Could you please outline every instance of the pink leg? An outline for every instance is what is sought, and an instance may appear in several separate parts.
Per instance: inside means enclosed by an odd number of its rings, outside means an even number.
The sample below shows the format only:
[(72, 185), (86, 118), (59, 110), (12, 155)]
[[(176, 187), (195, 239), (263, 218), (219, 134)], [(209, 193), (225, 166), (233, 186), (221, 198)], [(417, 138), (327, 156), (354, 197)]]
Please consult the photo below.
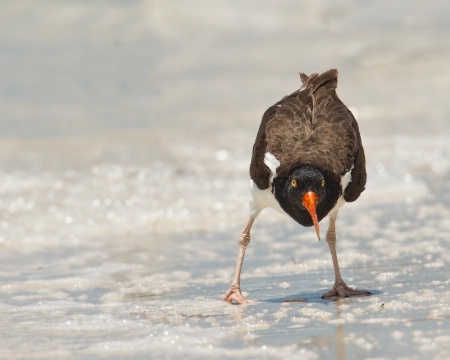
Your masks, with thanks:
[(242, 295), (240, 288), (240, 276), (244, 259), (246, 248), (250, 241), (250, 230), (255, 219), (258, 214), (253, 214), (250, 218), (246, 226), (242, 232), (240, 238), (239, 245), (239, 249), (237, 258), (234, 278), (231, 284), (229, 289), (222, 299), (230, 303), (234, 303), (241, 304), (248, 303), (247, 299)]
[(325, 299), (335, 297), (367, 296), (372, 294), (370, 292), (358, 290), (348, 287), (343, 280), (340, 273), (336, 251), (336, 238), (335, 225), (337, 213), (330, 215), (330, 222), (326, 238), (328, 244), (330, 248), (335, 274), (335, 284), (331, 290), (322, 295), (322, 298)]

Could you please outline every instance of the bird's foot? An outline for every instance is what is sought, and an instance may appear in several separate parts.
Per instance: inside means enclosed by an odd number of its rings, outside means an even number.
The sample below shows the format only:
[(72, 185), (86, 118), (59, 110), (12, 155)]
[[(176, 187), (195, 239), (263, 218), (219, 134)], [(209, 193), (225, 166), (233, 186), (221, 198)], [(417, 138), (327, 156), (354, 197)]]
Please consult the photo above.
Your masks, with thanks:
[(332, 289), (324, 294), (322, 296), (323, 299), (328, 299), (336, 297), (342, 297), (363, 296), (368, 296), (372, 294), (373, 293), (367, 292), (369, 291), (357, 290), (349, 287), (342, 281), (340, 282), (336, 282)]
[(239, 287), (231, 286), (229, 290), (227, 292), (221, 299), (231, 304), (235, 303), (239, 305), (243, 304), (247, 304), (252, 302), (248, 300), (243, 296)]

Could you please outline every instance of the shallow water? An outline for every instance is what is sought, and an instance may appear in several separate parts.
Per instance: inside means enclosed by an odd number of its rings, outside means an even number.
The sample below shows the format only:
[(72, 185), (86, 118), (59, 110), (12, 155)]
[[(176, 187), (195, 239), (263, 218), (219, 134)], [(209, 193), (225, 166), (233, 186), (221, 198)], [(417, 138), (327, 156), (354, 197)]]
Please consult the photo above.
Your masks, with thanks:
[[(313, 2), (258, 2), (258, 7), (232, 2), (221, 4), (198, 1), (193, 5), (147, 1), (86, 4), (54, 1), (40, 7), (32, 2), (0, 5), (1, 95), (0, 188), (0, 347), (3, 358), (105, 358), (295, 358), (447, 358), (450, 353), (450, 279), (448, 273), (450, 220), (450, 135), (448, 131), (449, 45), (448, 5), (444, 1), (420, 2)], [(338, 251), (342, 273), (347, 284), (373, 292), (373, 296), (329, 301), (320, 298), (333, 284), (332, 262), (326, 242), (316, 240), (315, 233), (270, 210), (265, 210), (255, 223), (242, 274), (242, 289), (254, 303), (246, 306), (232, 306), (219, 300), (231, 282), (239, 233), (247, 218), (249, 160), (251, 147), (263, 110), (300, 85), (295, 71), (321, 71), (332, 67), (340, 69), (339, 93), (358, 118), (366, 150), (369, 178), (366, 190), (358, 201), (343, 208), (337, 221)], [(327, 219), (320, 224), (322, 233), (326, 232)]]

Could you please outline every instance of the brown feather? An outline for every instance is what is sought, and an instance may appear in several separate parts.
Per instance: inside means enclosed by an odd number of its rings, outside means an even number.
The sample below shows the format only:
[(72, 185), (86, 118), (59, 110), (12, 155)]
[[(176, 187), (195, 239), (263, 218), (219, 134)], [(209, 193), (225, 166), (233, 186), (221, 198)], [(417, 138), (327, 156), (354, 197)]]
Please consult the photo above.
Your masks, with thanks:
[(346, 106), (341, 102), (336, 93), (338, 71), (333, 69), (321, 74), (313, 74), (309, 77), (304, 74), (300, 74), (304, 88), (289, 95), (267, 110), (264, 115), (255, 141), (250, 169), (250, 176), (260, 189), (265, 189), (269, 187), (270, 170), (264, 163), (264, 154), (269, 151), (282, 163), (277, 170), (277, 178), (285, 178), (293, 168), (303, 165), (308, 165), (333, 174), (337, 180), (354, 166), (352, 173), (352, 181), (348, 186), (344, 194), (346, 201), (355, 201), (364, 189), (366, 177), (364, 152), (357, 123), (353, 116)]
[(250, 176), (255, 183), (259, 189), (263, 190), (268, 188), (270, 184), (269, 180), (270, 176), (270, 170), (264, 163), (264, 155), (267, 150), (266, 135), (266, 128), (267, 122), (275, 116), (276, 112), (276, 105), (275, 105), (266, 110), (263, 116), (256, 138), (253, 148), (252, 158), (250, 166)]

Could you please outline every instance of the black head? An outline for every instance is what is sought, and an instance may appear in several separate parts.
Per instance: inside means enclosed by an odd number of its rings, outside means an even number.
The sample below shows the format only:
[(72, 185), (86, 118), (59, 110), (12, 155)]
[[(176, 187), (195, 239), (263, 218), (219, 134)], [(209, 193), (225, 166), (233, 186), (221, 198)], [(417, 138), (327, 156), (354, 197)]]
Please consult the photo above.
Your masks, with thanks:
[(324, 199), (326, 192), (326, 183), (325, 178), (322, 173), (318, 170), (311, 167), (306, 166), (304, 167), (300, 167), (291, 172), (286, 181), (286, 187), (287, 195), (290, 201), (297, 202), (299, 201), (299, 198), (303, 198), (308, 192), (312, 192), (316, 194), (318, 198), (318, 203)]
[(327, 186), (325, 177), (318, 169), (307, 166), (302, 166), (293, 170), (285, 180), (275, 188), (275, 194), (283, 209), (297, 221), (303, 225), (307, 226), (314, 225), (320, 240), (317, 209), (322, 202), (326, 201), (327, 195)]

